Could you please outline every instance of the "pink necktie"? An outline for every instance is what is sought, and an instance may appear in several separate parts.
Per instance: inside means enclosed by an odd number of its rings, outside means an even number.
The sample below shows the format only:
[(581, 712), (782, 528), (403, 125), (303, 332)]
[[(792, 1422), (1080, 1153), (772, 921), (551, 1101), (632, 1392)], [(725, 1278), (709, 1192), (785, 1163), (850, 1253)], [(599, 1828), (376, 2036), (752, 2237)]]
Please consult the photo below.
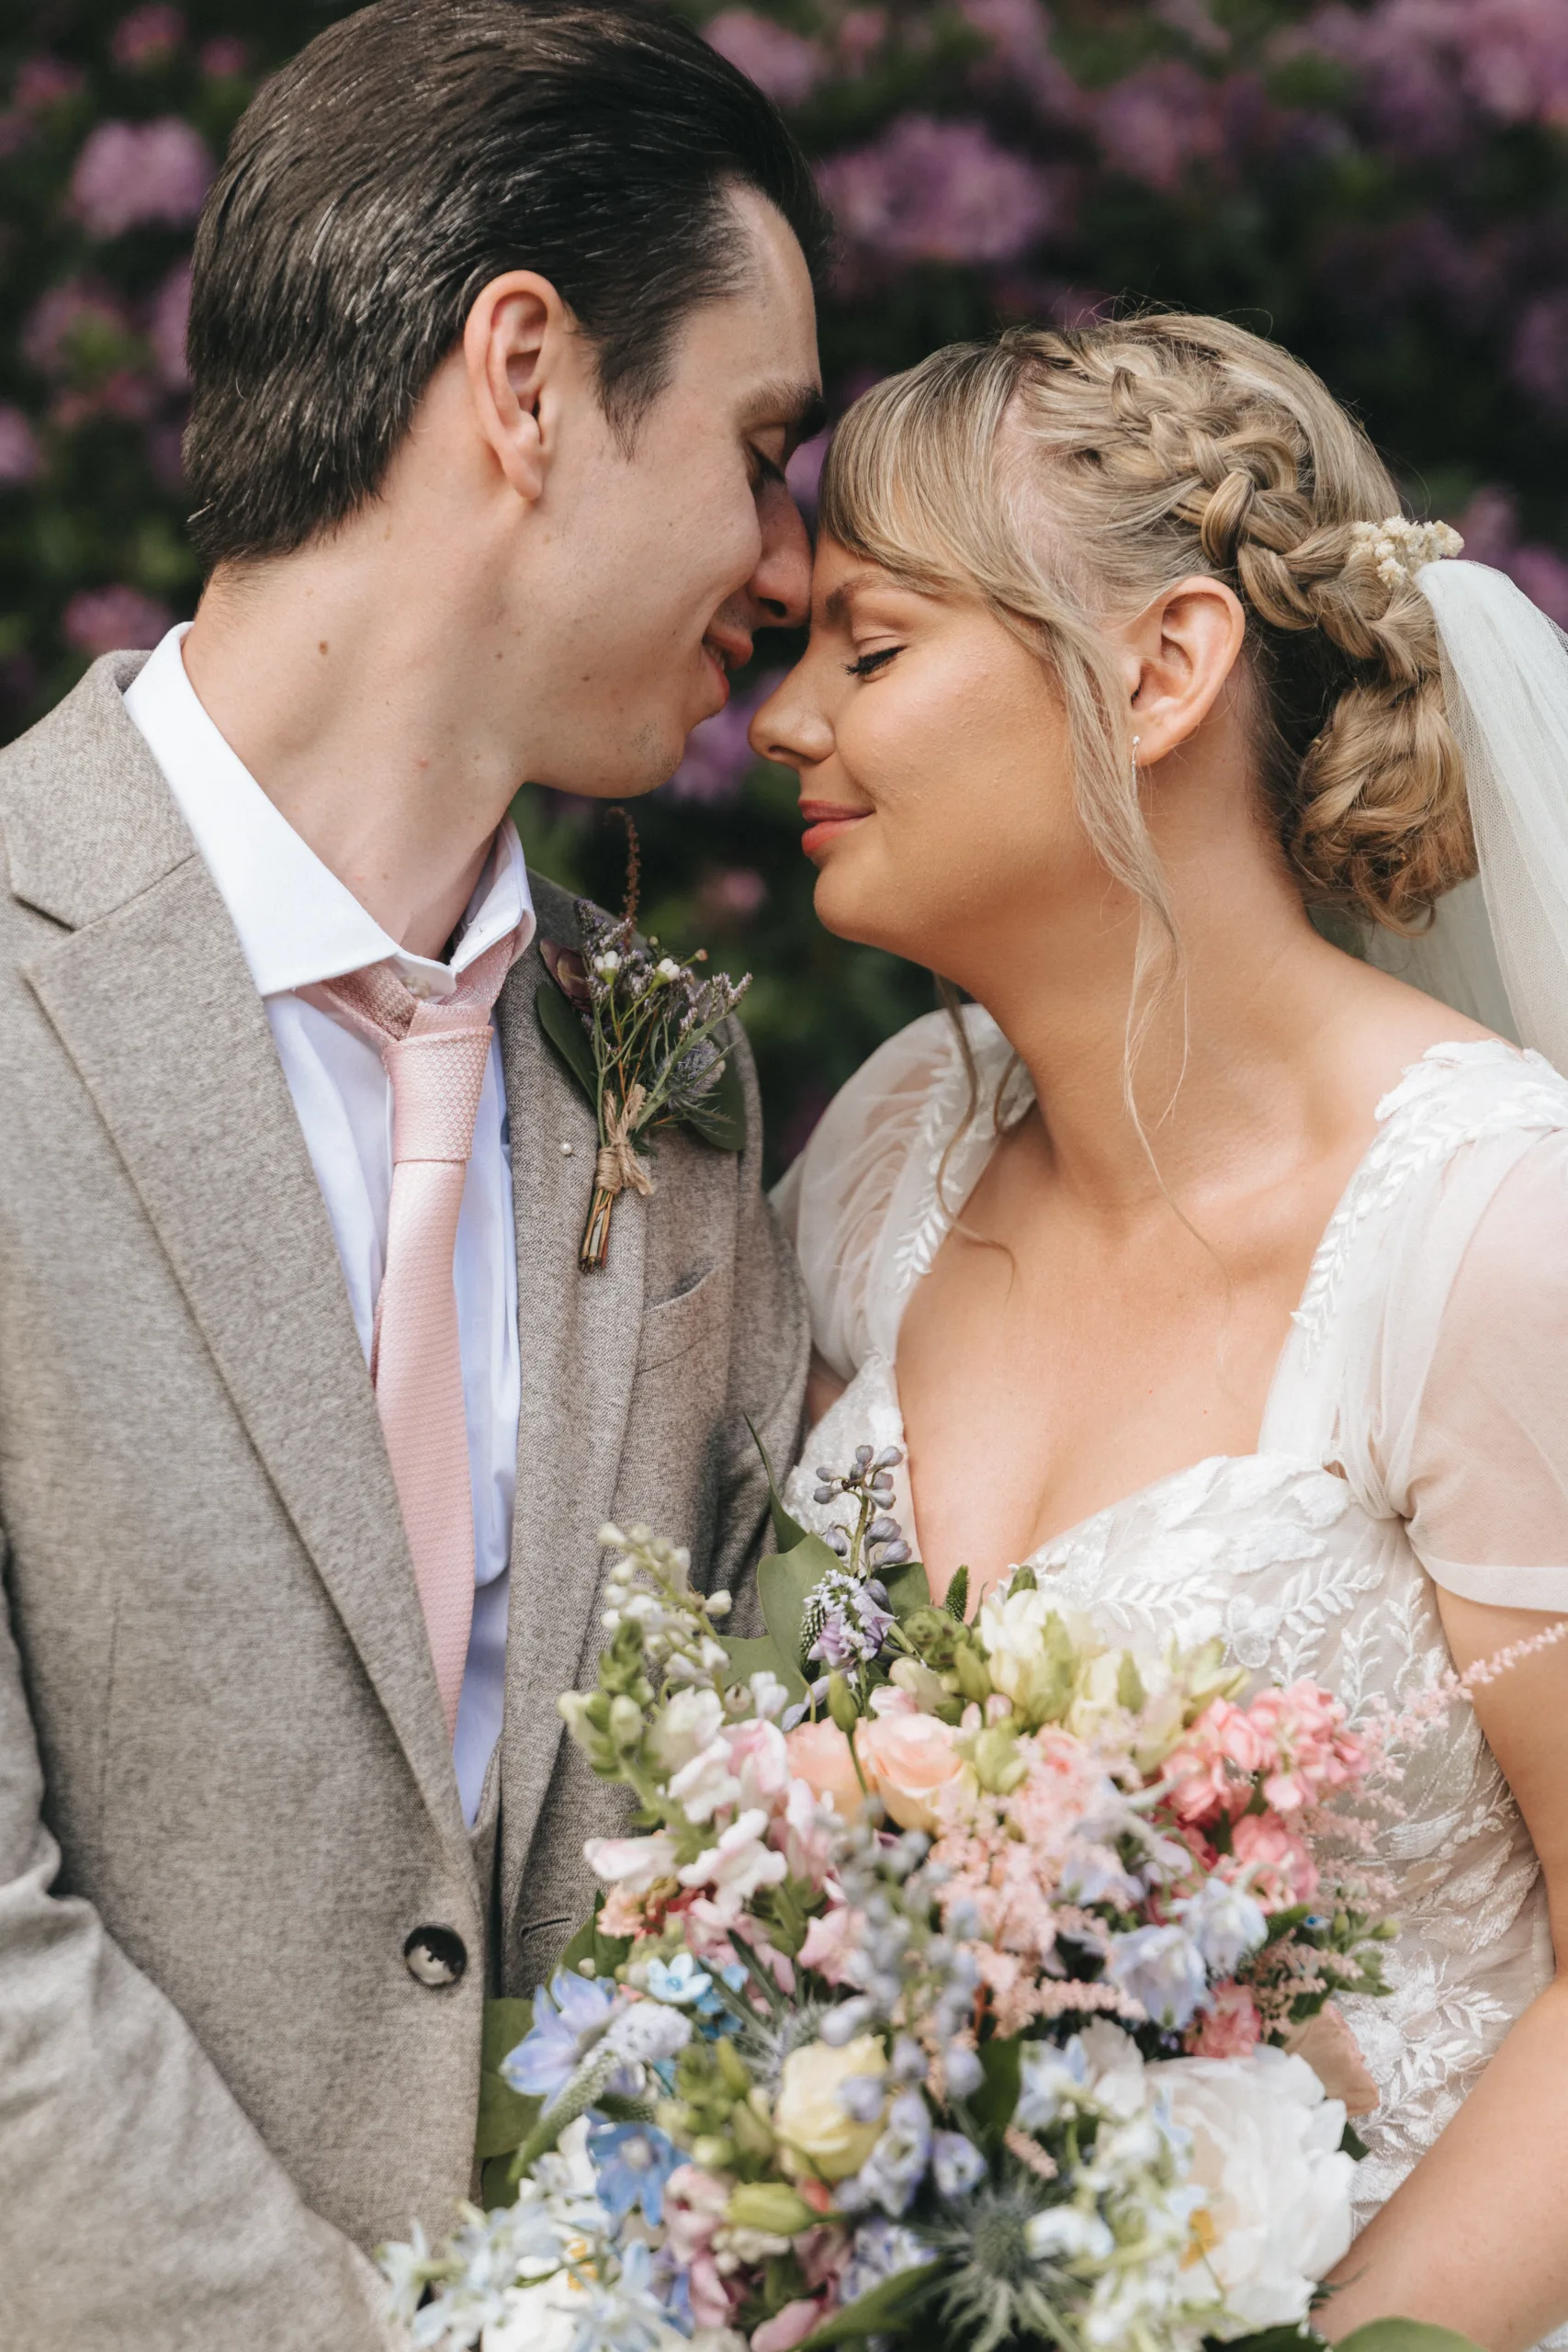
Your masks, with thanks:
[(453, 1266), (459, 1212), (491, 1037), (491, 1009), (525, 939), (519, 929), (495, 944), (468, 967), (453, 995), (431, 1002), (417, 998), (385, 961), (299, 993), (378, 1046), (393, 1090), (393, 1169), (384, 1273), (378, 1300), (370, 1370), (449, 1733), (454, 1732), (472, 1620), (475, 1570), (473, 1506)]

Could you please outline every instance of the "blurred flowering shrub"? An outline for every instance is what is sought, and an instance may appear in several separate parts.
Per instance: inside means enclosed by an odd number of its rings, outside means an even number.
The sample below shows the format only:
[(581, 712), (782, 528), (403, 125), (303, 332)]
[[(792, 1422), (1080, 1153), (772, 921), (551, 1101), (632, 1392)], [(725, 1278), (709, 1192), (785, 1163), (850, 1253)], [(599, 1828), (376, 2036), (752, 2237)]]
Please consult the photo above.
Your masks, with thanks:
[[(1223, 311), (1280, 335), (1358, 407), (1422, 509), (1449, 517), (1564, 626), (1568, 605), (1568, 0), (773, 0), (698, 12), (716, 47), (776, 96), (816, 154), (841, 227), (841, 256), (822, 323), (828, 388), (836, 401), (941, 342), (1023, 316), (1071, 322), (1121, 298)], [(37, 716), (105, 645), (147, 642), (197, 594), (178, 473), (189, 230), (231, 126), (261, 76), (340, 10), (329, 0), (199, 0), (130, 9), (90, 0), (34, 0), (0, 24), (0, 734)], [(832, 1087), (887, 1029), (931, 1002), (927, 978), (819, 933), (795, 839), (793, 778), (749, 760), (744, 726), (789, 649), (775, 639), (728, 711), (694, 735), (682, 771), (641, 814), (649, 919), (677, 946), (705, 938), (722, 960), (757, 974), (747, 1005), (779, 1155), (798, 1143)], [(533, 855), (566, 880), (615, 898), (621, 833), (589, 808), (530, 791), (520, 805)], [(792, 477), (809, 507), (820, 448), (800, 454)]]

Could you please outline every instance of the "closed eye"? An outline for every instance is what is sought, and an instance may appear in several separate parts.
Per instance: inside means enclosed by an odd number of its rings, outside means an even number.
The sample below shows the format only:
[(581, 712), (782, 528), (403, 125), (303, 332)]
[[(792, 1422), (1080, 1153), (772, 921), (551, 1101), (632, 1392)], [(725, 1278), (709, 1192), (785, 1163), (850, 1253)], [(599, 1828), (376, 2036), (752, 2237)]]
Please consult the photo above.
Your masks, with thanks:
[(845, 666), (848, 675), (865, 680), (874, 675), (905, 649), (898, 645), (870, 651)]

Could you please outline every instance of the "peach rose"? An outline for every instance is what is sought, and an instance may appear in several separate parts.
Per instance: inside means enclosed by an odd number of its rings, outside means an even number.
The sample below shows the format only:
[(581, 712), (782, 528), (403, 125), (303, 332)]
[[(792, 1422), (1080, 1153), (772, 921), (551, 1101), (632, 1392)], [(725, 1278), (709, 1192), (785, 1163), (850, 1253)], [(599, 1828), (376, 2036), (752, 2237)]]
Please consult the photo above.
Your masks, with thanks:
[(938, 1792), (964, 1769), (953, 1730), (935, 1716), (900, 1712), (885, 1713), (862, 1722), (857, 1730), (857, 1751), (868, 1781), (899, 1827), (934, 1832), (942, 1826), (933, 1801)]
[(818, 1797), (829, 1800), (842, 1818), (852, 1821), (865, 1799), (845, 1734), (826, 1719), (800, 1724), (785, 1736), (790, 1775), (805, 1782)]

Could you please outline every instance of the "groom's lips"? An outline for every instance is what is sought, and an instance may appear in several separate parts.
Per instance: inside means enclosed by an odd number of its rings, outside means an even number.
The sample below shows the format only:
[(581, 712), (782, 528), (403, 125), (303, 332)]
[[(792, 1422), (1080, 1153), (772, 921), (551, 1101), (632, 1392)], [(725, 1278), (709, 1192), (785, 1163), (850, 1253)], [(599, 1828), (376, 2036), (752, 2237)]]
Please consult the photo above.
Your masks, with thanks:
[(802, 839), (802, 847), (807, 857), (818, 858), (830, 842), (840, 837), (872, 812), (865, 810), (849, 808), (840, 804), (802, 800), (799, 811), (807, 828)]
[(751, 659), (752, 642), (749, 635), (711, 628), (702, 640), (702, 650), (713, 669), (720, 692), (719, 709), (727, 705), (730, 695), (729, 674), (742, 668)]

